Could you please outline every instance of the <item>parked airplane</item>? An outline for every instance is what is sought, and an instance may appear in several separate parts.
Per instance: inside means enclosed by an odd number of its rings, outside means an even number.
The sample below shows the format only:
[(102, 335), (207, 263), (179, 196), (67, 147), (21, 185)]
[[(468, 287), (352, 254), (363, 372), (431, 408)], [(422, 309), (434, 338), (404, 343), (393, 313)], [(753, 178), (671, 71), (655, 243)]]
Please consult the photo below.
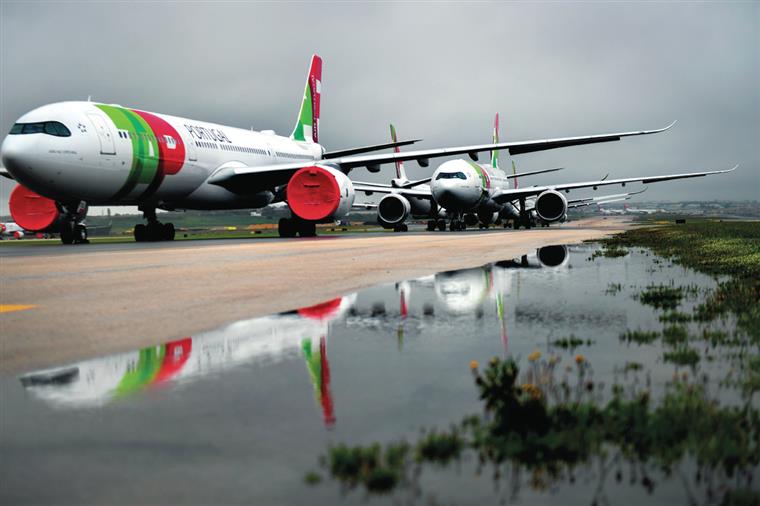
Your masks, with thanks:
[(7, 238), (20, 239), (24, 238), (26, 234), (24, 229), (14, 222), (5, 222), (0, 224), (0, 240)]
[[(87, 234), (81, 211), (89, 205), (137, 205), (148, 222), (135, 227), (136, 241), (174, 239), (174, 225), (159, 223), (155, 209), (224, 209), (257, 208), (279, 201), (287, 201), (293, 216), (279, 221), (280, 236), (314, 236), (316, 223), (339, 219), (351, 209), (355, 191), (364, 187), (352, 183), (347, 174), (355, 167), (365, 167), (372, 172), (379, 171), (382, 164), (413, 160), (427, 167), (431, 158), (467, 154), (475, 160), (479, 152), (506, 149), (513, 155), (563, 147), (619, 140), (624, 137), (656, 133), (670, 128), (586, 136), (429, 149), (399, 153), (365, 154), (390, 147), (412, 144), (415, 140), (330, 151), (319, 144), (319, 124), (321, 101), (322, 59), (313, 55), (297, 123), (290, 137), (277, 136), (271, 129), (258, 132), (101, 103), (87, 102), (63, 102), (43, 106), (22, 115), (4, 140), (0, 152), (5, 168), (0, 174), (18, 181), (9, 205), (15, 222), (34, 231), (59, 227), (63, 243), (82, 242)], [(459, 165), (445, 165), (447, 174)]]

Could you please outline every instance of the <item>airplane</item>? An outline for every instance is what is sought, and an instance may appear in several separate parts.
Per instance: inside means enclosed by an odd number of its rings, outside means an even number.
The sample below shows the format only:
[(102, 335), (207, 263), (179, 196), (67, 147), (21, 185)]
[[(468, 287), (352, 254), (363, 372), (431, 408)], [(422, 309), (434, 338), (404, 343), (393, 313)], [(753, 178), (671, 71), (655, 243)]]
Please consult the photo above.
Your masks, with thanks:
[(329, 427), (335, 423), (334, 407), (330, 385), (330, 373), (327, 352), (327, 339), (331, 323), (345, 317), (346, 312), (356, 303), (356, 293), (315, 305), (284, 313), (238, 321), (211, 331), (130, 352), (82, 361), (72, 364), (35, 371), (22, 375), (19, 379), (23, 387), (34, 396), (56, 406), (66, 408), (85, 408), (104, 405), (157, 386), (186, 384), (245, 364), (281, 362), (301, 355), (306, 364), (307, 372), (312, 383), (315, 398), (321, 409), (324, 423)]
[(5, 222), (0, 224), (0, 240), (2, 240), (7, 237), (7, 238), (20, 239), (24, 238), (27, 232), (15, 222)]
[[(200, 210), (260, 208), (275, 202), (287, 202), (292, 217), (279, 220), (278, 230), (281, 237), (315, 236), (317, 223), (333, 221), (346, 215), (353, 205), (355, 193), (368, 187), (352, 182), (347, 173), (360, 166), (377, 173), (383, 164), (414, 160), (426, 168), (431, 158), (468, 154), (474, 160), (480, 152), (506, 149), (513, 155), (564, 147), (619, 140), (626, 137), (659, 133), (669, 128), (583, 136), (428, 149), (403, 152), (374, 153), (384, 149), (413, 144), (419, 139), (329, 151), (319, 144), (319, 122), (321, 106), (322, 58), (313, 54), (296, 124), (290, 137), (278, 136), (271, 130), (254, 131), (102, 103), (76, 101), (48, 104), (20, 116), (4, 139), (0, 152), (4, 168), (0, 174), (17, 181), (9, 203), (14, 220), (25, 228), (36, 231), (59, 229), (63, 244), (86, 242), (87, 232), (83, 214), (89, 205), (137, 205), (147, 223), (134, 226), (135, 241), (174, 240), (174, 225), (159, 222), (156, 210), (195, 209)], [(456, 162), (439, 168), (439, 174), (457, 174), (460, 164)], [(557, 198), (542, 196), (541, 202), (550, 204)]]
[[(538, 225), (547, 226), (551, 223), (566, 221), (568, 209), (585, 206), (590, 202), (608, 203), (620, 199), (627, 199), (641, 191), (590, 198), (566, 199), (559, 194), (561, 210), (553, 215), (545, 209), (555, 195), (552, 187), (530, 187), (519, 189), (517, 183), (519, 177), (558, 171), (562, 168), (539, 170), (518, 174), (513, 160), (513, 173), (509, 176), (498, 166), (499, 154), (495, 148), (491, 153), (490, 164), (477, 164), (476, 160), (458, 159), (445, 162), (435, 171), (431, 178), (412, 182), (397, 172), (398, 178), (389, 185), (377, 183), (359, 183), (365, 194), (388, 193), (377, 206), (379, 221), (384, 227), (404, 230), (407, 217), (420, 217), (430, 208), (431, 214), (427, 230), (445, 230), (446, 224), (441, 215), (450, 216), (449, 230), (463, 230), (469, 225), (479, 224), (481, 229), (486, 228), (492, 223), (503, 221), (505, 228), (511, 224), (517, 229), (521, 226), (528, 228)], [(608, 181), (606, 176), (598, 181), (571, 185), (572, 189), (617, 184), (624, 186), (630, 181), (654, 182), (672, 179), (687, 178), (730, 171), (721, 171)], [(494, 122), (493, 141), (494, 145), (499, 142), (499, 116), (497, 112)], [(431, 199), (431, 204), (427, 207), (419, 205), (427, 199)], [(509, 179), (514, 180), (515, 188), (509, 189)], [(430, 183), (414, 189), (419, 183)]]

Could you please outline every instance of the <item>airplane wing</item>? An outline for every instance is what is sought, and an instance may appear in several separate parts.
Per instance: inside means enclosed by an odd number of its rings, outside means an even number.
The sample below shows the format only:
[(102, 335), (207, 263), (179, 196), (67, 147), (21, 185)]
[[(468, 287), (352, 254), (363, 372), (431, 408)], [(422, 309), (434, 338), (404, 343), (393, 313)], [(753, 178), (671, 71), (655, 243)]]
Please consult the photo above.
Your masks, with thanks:
[(558, 168), (546, 169), (526, 172), (507, 175), (507, 179), (512, 179), (527, 176), (540, 174), (544, 173), (555, 172), (563, 169), (563, 166)]
[(495, 143), (469, 146), (389, 153), (347, 157), (332, 159), (344, 169), (349, 169), (360, 166), (375, 167), (382, 164), (400, 161), (417, 160), (421, 165), (426, 166), (430, 158), (467, 154), (476, 161), (478, 152), (497, 150), (508, 150), (511, 155), (521, 154), (557, 148), (604, 142), (617, 141), (624, 137), (653, 134), (664, 131), (672, 127), (676, 123), (675, 121), (668, 126), (658, 129), (596, 135), (539, 140)]
[(510, 189), (504, 190), (492, 197), (496, 202), (503, 203), (537, 195), (548, 190), (552, 190), (569, 192), (571, 190), (591, 187), (595, 189), (600, 186), (620, 184), (635, 183), (640, 182), (646, 184), (670, 180), (700, 177), (716, 174), (726, 173), (734, 171), (738, 166), (737, 165), (730, 169), (702, 172), (677, 174), (657, 176), (649, 176), (618, 179), (610, 179), (577, 183), (562, 184), (547, 186), (536, 186), (517, 189)]
[(430, 158), (445, 157), (466, 154), (476, 161), (478, 152), (497, 150), (507, 150), (513, 155), (564, 147), (604, 142), (617, 141), (624, 137), (653, 134), (667, 130), (674, 125), (675, 121), (668, 126), (658, 129), (575, 137), (512, 142), (505, 142), (468, 146), (354, 156), (345, 156), (326, 159), (287, 164), (278, 164), (269, 166), (251, 167), (225, 168), (218, 171), (209, 178), (208, 182), (237, 192), (244, 191), (256, 191), (284, 185), (298, 169), (316, 164), (327, 165), (347, 173), (354, 168), (363, 166), (372, 169), (379, 169), (379, 165), (401, 161), (416, 160), (421, 166), (428, 166)]
[(371, 195), (374, 193), (383, 193), (387, 194), (394, 193), (406, 196), (420, 198), (432, 199), (432, 194), (430, 190), (421, 190), (412, 188), (400, 187), (393, 187), (389, 185), (384, 185), (376, 183), (366, 183), (353, 181), (353, 186), (355, 191), (364, 193), (366, 195)]
[(646, 191), (647, 187), (644, 187), (641, 191), (631, 192), (617, 194), (583, 198), (568, 200), (568, 206), (574, 205), (600, 203), (603, 201), (608, 201), (608, 199), (615, 199), (615, 201), (624, 198), (629, 198), (635, 195), (640, 194)]

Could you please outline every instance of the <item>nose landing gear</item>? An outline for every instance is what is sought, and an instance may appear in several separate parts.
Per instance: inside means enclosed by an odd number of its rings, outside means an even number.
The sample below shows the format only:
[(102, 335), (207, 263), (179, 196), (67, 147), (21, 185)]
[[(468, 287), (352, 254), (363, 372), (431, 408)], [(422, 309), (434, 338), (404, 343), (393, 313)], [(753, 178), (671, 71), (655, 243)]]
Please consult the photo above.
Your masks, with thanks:
[(86, 225), (72, 221), (70, 222), (66, 222), (61, 226), (60, 236), (61, 242), (66, 245), (75, 244), (85, 244), (89, 243)]
[(148, 221), (147, 225), (139, 224), (135, 226), (133, 234), (136, 242), (174, 241), (175, 236), (175, 229), (173, 223), (162, 223), (158, 221), (155, 208), (140, 207), (139, 209), (143, 211), (144, 218)]
[(286, 238), (290, 238), (298, 236), (302, 237), (316, 237), (316, 223), (295, 218), (281, 218), (278, 223), (278, 233), (280, 237)]

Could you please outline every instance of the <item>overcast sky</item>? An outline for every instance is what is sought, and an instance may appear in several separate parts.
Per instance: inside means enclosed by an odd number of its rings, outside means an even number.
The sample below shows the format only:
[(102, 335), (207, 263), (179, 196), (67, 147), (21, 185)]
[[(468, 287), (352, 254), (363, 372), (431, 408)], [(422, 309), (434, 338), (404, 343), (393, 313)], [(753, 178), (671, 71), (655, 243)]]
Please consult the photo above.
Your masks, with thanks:
[[(96, 100), (246, 128), (273, 129), (286, 136), (293, 128), (310, 56), (315, 51), (324, 58), (320, 139), (329, 150), (386, 141), (391, 120), (402, 137), (423, 137), (422, 148), (488, 142), (494, 113), (501, 112), (503, 140), (521, 140), (655, 128), (679, 120), (667, 133), (604, 144), (561, 149), (514, 157), (521, 171), (564, 166), (565, 172), (531, 178), (531, 184), (641, 175), (728, 168), (740, 162), (740, 170), (727, 176), (652, 185), (644, 196), (647, 200), (760, 199), (760, 2), (680, 3), (372, 3), (257, 3), (9, 2), (1, 1), (0, 130), (6, 133), (21, 114), (43, 104), (65, 100)], [(430, 169), (408, 164), (411, 178), (427, 176), (440, 162), (432, 161)], [(7, 213), (7, 198), (13, 182), (2, 180), (0, 212)], [(364, 168), (351, 173), (354, 179), (372, 179)], [(392, 165), (386, 165), (382, 173), (390, 178)]]

